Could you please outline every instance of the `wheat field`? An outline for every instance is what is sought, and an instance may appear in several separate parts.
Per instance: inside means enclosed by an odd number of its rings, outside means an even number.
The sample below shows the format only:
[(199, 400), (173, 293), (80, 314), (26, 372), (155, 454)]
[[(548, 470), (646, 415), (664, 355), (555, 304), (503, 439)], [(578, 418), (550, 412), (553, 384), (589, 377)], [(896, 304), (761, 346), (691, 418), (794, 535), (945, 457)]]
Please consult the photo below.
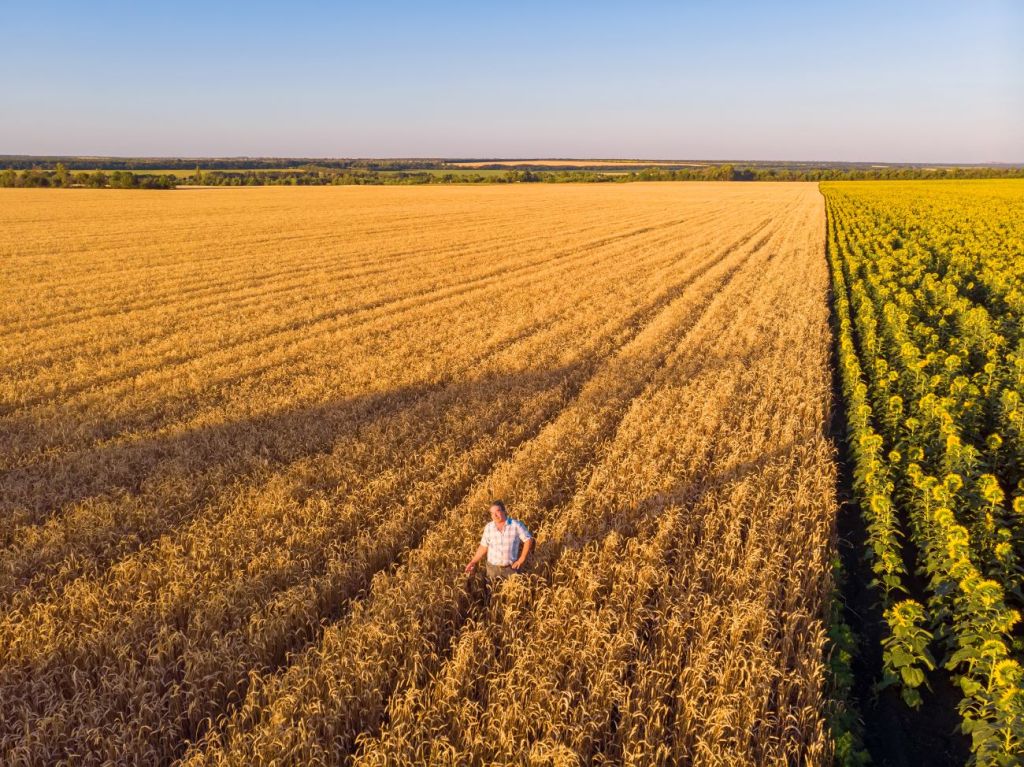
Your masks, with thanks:
[[(641, 184), (209, 189), (169, 193), (104, 190), (0, 190), (0, 478), (0, 762), (7, 764), (549, 764), (826, 765), (832, 756), (825, 623), (832, 587), (836, 468), (827, 430), (830, 402), (828, 285), (822, 197), (814, 184)], [(539, 540), (528, 573), (487, 594), (480, 577), (462, 574), (496, 496)]]

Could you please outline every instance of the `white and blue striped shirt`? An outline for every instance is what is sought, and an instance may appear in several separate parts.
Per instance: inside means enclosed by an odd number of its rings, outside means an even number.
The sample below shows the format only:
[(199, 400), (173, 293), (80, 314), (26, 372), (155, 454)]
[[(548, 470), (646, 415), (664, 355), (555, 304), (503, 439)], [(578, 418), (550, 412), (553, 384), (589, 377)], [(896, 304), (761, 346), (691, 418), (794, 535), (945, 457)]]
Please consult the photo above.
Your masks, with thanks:
[(496, 524), (492, 521), (485, 526), (480, 544), (487, 547), (487, 558), (488, 564), (501, 567), (508, 566), (518, 559), (521, 548), (521, 543), (532, 539), (532, 535), (521, 521), (508, 518), (502, 530), (498, 530)]

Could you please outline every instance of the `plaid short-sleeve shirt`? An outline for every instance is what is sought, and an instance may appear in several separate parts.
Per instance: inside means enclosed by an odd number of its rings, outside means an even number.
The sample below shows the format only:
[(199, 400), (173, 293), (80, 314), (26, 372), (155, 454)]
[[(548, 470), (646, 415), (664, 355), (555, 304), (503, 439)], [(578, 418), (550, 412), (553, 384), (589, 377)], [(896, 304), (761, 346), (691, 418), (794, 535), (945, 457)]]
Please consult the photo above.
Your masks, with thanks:
[(511, 565), (519, 556), (522, 543), (533, 538), (523, 523), (508, 517), (503, 529), (499, 531), (494, 521), (487, 523), (484, 529), (480, 544), (487, 547), (487, 560), (489, 564), (502, 567)]

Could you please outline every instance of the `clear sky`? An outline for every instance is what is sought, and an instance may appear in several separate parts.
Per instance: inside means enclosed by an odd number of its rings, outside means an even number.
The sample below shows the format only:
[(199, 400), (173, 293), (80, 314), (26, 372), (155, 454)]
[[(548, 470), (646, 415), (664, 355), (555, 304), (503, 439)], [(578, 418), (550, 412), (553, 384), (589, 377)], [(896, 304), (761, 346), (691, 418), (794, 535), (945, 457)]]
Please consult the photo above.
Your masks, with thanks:
[(64, 2), (0, 0), (0, 154), (81, 154), (138, 156), (583, 157), (940, 162), (1024, 162), (1024, 0), (942, 0), (830, 2), (531, 2), (279, 2)]

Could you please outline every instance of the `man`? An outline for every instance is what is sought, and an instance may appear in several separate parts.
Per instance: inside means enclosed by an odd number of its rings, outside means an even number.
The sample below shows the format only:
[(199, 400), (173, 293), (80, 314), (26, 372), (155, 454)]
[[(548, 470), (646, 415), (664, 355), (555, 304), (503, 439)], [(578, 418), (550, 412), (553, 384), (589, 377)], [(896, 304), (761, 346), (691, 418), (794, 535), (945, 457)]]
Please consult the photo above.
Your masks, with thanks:
[(495, 583), (520, 571), (532, 548), (534, 540), (527, 528), (520, 521), (509, 518), (505, 505), (501, 500), (495, 500), (490, 507), (491, 521), (485, 526), (481, 540), (475, 555), (465, 567), (465, 573), (471, 573), (479, 562), (486, 556), (487, 560), (486, 570), (488, 581)]

